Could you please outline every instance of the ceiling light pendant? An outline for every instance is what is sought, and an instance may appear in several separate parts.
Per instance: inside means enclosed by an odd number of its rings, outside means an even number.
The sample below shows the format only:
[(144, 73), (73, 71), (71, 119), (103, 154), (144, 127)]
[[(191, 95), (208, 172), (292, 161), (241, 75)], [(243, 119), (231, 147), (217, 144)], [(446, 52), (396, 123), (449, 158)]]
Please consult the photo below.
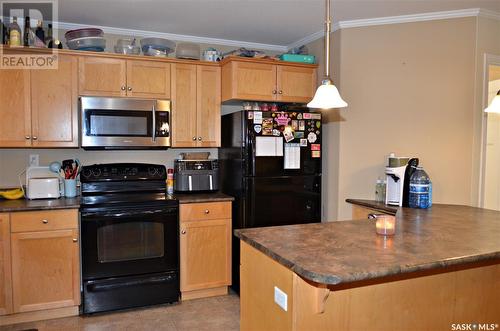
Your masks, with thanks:
[(500, 89), (497, 94), (493, 99), (490, 105), (485, 110), (485, 112), (494, 113), (500, 113)]
[(326, 8), (325, 31), (325, 77), (321, 84), (318, 88), (312, 101), (307, 104), (307, 107), (312, 108), (326, 109), (346, 107), (348, 105), (341, 97), (337, 89), (334, 85), (330, 77), (330, 39), (331, 27), (330, 4), (330, 0), (326, 0)]

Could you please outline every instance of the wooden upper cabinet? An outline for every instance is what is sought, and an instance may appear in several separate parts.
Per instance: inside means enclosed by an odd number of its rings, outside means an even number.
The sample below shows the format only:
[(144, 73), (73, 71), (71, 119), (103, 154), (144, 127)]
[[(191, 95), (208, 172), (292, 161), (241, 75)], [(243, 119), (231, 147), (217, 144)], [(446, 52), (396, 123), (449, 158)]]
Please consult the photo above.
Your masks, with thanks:
[(220, 67), (197, 65), (197, 123), (198, 145), (200, 147), (216, 147), (220, 146), (220, 134), (221, 116), (220, 112), (221, 104), (221, 72)]
[(32, 70), (31, 75), (32, 142), (34, 147), (78, 147), (78, 93), (77, 89), (78, 59), (73, 56), (68, 56), (60, 55), (58, 62), (58, 68), (53, 70)]
[(196, 119), (197, 113), (196, 109), (197, 103), (196, 83), (197, 69), (196, 65), (184, 64), (172, 64), (172, 71), (172, 147), (197, 147)]
[(0, 213), (0, 315), (9, 314), (13, 312), (12, 307), (12, 290), (11, 267), (10, 235), (9, 217), (9, 213)]
[(80, 82), (79, 95), (130, 97), (144, 98), (169, 99), (171, 95), (171, 64), (157, 61), (137, 60), (129, 60), (121, 59), (85, 56), (80, 58), (79, 72)]
[(30, 97), (30, 70), (22, 70), (0, 69), (0, 147), (27, 147), (31, 146), (31, 120)]
[(79, 95), (104, 96), (126, 96), (126, 60), (121, 59), (86, 56), (82, 56), (79, 60)]
[(317, 76), (315, 68), (287, 66), (283, 66), (277, 65), (277, 101), (286, 102), (299, 102), (306, 103), (312, 100), (315, 92)]
[(235, 100), (248, 100), (276, 102), (298, 102), (303, 103), (308, 102), (313, 98), (316, 85), (317, 74), (316, 65), (300, 64), (266, 60), (229, 58), (222, 62), (222, 101)]
[(271, 101), (275, 100), (276, 90), (276, 66), (272, 64), (262, 63), (232, 61), (222, 67), (222, 97), (223, 101), (234, 99), (248, 100)]
[(172, 147), (220, 147), (220, 68), (217, 66), (182, 64), (172, 64)]
[(170, 63), (166, 63), (150, 61), (128, 60), (127, 63), (127, 96), (134, 97), (165, 99), (170, 99), (171, 91), (170, 81), (171, 77), (170, 69)]

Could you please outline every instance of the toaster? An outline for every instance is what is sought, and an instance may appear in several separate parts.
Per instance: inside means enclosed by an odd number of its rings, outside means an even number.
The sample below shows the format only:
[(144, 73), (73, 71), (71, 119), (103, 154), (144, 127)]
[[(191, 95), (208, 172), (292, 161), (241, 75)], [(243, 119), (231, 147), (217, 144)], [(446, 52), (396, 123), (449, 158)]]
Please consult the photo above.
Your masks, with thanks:
[(174, 160), (174, 190), (177, 192), (193, 192), (214, 191), (218, 191), (219, 173), (219, 167), (218, 160)]
[(52, 173), (48, 167), (28, 167), (26, 170), (26, 197), (29, 199), (37, 199), (58, 198), (61, 196), (60, 191), (60, 182), (59, 178)]

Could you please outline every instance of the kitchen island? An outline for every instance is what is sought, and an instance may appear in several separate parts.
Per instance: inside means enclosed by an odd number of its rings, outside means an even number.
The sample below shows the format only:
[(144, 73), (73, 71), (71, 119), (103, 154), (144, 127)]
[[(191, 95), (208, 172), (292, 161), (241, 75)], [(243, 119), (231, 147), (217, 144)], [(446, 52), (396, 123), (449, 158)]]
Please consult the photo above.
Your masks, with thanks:
[(360, 220), (236, 230), (236, 234), (241, 240), (241, 330), (451, 330), (455, 324), (475, 324), (498, 328), (500, 321), (500, 212), (457, 205), (435, 205), (429, 210), (399, 208), (397, 212), (396, 234), (390, 238), (375, 234), (374, 220)]

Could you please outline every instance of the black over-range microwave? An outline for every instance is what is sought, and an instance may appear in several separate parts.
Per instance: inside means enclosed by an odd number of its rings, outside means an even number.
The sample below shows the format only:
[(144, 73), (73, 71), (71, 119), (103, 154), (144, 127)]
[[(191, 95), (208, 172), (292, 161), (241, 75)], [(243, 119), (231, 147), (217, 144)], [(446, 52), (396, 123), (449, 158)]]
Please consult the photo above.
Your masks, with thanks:
[(80, 97), (81, 133), (81, 147), (85, 149), (165, 149), (171, 146), (171, 123), (170, 100), (156, 100), (102, 97)]

